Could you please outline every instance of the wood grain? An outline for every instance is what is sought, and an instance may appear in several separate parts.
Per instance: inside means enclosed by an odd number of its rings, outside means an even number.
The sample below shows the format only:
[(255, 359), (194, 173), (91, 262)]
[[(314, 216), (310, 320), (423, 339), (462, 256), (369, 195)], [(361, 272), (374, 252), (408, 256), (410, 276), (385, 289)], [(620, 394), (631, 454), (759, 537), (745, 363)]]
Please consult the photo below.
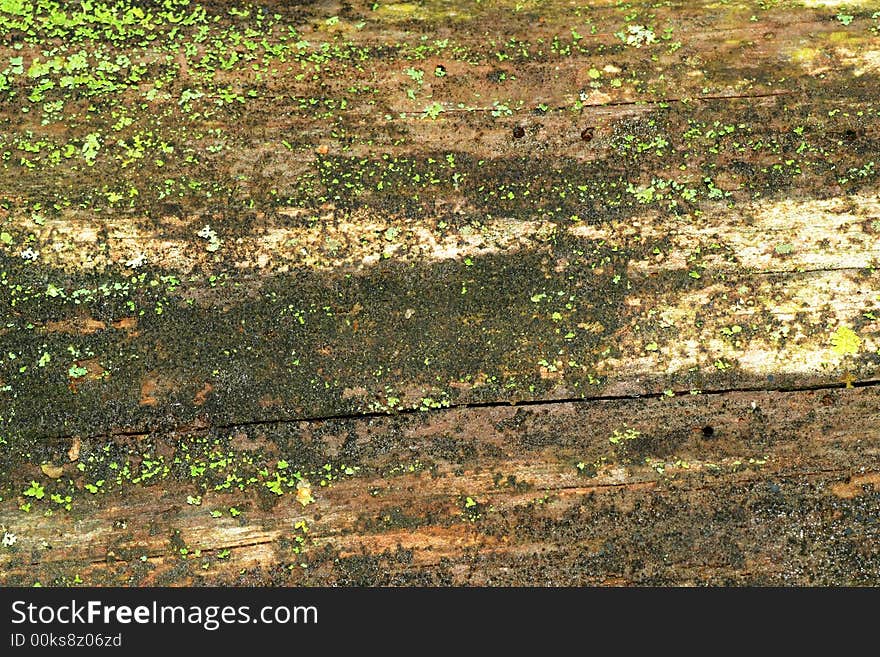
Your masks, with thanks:
[[(278, 3), (264, 1), (248, 8), (216, 1), (152, 30), (157, 38), (89, 36), (69, 46), (39, 26), (0, 37), (0, 57), (10, 88), (0, 85), (0, 522), (13, 543), (0, 549), (0, 583), (157, 585), (236, 584), (877, 584), (878, 453), (880, 162), (880, 3), (592, 2), (587, 8), (564, 2)], [(69, 57), (82, 43), (112, 93), (61, 81), (63, 66), (40, 73), (50, 45)]]

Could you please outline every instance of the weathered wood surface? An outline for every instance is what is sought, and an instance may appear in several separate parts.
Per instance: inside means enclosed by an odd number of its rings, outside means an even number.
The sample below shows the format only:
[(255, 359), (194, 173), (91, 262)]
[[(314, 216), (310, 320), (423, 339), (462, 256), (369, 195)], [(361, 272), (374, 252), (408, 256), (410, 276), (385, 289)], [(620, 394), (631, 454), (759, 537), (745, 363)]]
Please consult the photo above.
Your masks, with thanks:
[[(879, 575), (876, 484), (880, 484), (879, 392), (869, 388), (783, 393), (764, 392), (473, 409), (456, 409), (379, 418), (257, 425), (158, 438), (135, 435), (102, 452), (105, 441), (85, 441), (80, 453), (94, 455), (88, 470), (107, 473), (107, 488), (124, 469), (159, 472), (148, 486), (121, 481), (120, 492), (79, 501), (70, 513), (15, 515), (19, 551), (4, 557), (6, 582), (28, 584), (31, 580), (117, 584), (273, 583), (278, 584), (694, 584), (874, 583)], [(239, 482), (290, 474), (279, 460), (299, 463), (316, 500), (303, 507), (289, 485), (281, 498), (259, 483), (219, 490), (232, 474)], [(66, 476), (77, 476), (64, 444), (55, 449)], [(608, 427), (631, 429), (615, 443)], [(206, 469), (205, 474), (190, 478), (190, 467)]]
[(615, 3), (515, 2), (190, 5), (168, 1), (101, 14), (72, 8), (64, 21), (29, 2), (0, 6), (0, 152), (3, 170), (0, 210), (0, 466), (0, 523), (13, 544), (0, 548), (0, 581), (12, 584), (377, 583), (877, 583), (878, 366), (880, 63), (880, 3)]

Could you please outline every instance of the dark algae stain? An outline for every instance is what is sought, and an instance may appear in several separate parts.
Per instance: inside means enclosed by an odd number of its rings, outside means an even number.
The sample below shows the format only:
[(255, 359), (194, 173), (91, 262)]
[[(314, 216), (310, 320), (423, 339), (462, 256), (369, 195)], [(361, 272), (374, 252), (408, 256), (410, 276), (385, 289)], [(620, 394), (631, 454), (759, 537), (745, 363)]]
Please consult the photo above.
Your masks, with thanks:
[[(247, 420), (334, 415), (392, 409), (402, 404), (428, 405), (493, 400), (512, 395), (531, 398), (549, 389), (558, 377), (543, 379), (537, 375), (541, 362), (554, 363), (563, 352), (585, 366), (572, 372), (568, 384), (588, 386), (593, 354), (617, 326), (626, 255), (593, 242), (562, 236), (544, 252), (476, 256), (466, 262), (449, 260), (415, 265), (390, 262), (360, 274), (325, 274), (305, 270), (262, 277), (256, 290), (230, 285), (217, 291), (219, 302), (192, 302), (192, 283), (145, 272), (132, 279), (67, 275), (63, 291), (47, 299), (44, 290), (56, 276), (37, 267), (18, 265), (30, 292), (5, 292), (15, 300), (20, 358), (37, 361), (44, 352), (52, 355), (46, 365), (19, 372), (4, 360), (3, 377), (25, 388), (10, 395), (4, 430), (21, 438), (70, 434), (91, 435), (119, 430), (155, 430), (167, 421), (185, 424), (201, 418), (221, 424)], [(97, 362), (103, 375), (79, 374), (77, 362)], [(601, 334), (576, 329), (584, 318), (601, 321)], [(97, 290), (93, 301), (69, 300), (77, 290)], [(115, 328), (125, 316), (137, 319), (136, 329)], [(564, 274), (554, 271), (559, 257), (568, 261)], [(479, 382), (468, 393), (450, 385)], [(345, 389), (362, 389), (368, 394), (352, 397)], [(401, 383), (422, 388), (418, 391), (400, 389)]]

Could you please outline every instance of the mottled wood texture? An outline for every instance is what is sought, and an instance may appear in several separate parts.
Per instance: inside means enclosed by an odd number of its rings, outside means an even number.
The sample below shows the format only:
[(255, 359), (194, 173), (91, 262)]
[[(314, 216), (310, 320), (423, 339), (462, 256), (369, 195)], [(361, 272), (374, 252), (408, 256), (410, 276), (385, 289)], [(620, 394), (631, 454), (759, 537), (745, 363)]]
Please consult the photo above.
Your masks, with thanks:
[(0, 535), (0, 582), (10, 585), (51, 584), (878, 584), (880, 283), (875, 267), (880, 249), (880, 2), (446, 2), (395, 3), (154, 3), (52, 19), (44, 8), (0, 8), (0, 166)]

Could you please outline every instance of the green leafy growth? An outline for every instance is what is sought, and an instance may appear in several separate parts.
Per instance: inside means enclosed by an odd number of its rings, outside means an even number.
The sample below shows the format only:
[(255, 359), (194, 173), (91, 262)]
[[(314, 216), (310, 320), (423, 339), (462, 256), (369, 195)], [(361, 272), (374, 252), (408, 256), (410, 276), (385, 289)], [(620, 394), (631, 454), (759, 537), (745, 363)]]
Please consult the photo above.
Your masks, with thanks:
[(845, 326), (841, 326), (833, 333), (831, 338), (832, 348), (834, 352), (840, 355), (856, 354), (861, 346), (862, 340), (853, 330)]
[(443, 105), (438, 102), (433, 102), (424, 109), (424, 117), (434, 120), (444, 111)]
[(636, 439), (642, 435), (640, 431), (632, 428), (625, 428), (622, 430), (615, 430), (609, 440), (610, 444), (618, 445), (627, 441), (631, 441)]
[(43, 486), (38, 482), (32, 480), (29, 487), (22, 494), (27, 497), (31, 497), (38, 500), (45, 498), (45, 491)]
[(73, 365), (69, 368), (68, 373), (69, 377), (75, 379), (84, 377), (88, 374), (88, 370), (85, 368), (78, 365)]

